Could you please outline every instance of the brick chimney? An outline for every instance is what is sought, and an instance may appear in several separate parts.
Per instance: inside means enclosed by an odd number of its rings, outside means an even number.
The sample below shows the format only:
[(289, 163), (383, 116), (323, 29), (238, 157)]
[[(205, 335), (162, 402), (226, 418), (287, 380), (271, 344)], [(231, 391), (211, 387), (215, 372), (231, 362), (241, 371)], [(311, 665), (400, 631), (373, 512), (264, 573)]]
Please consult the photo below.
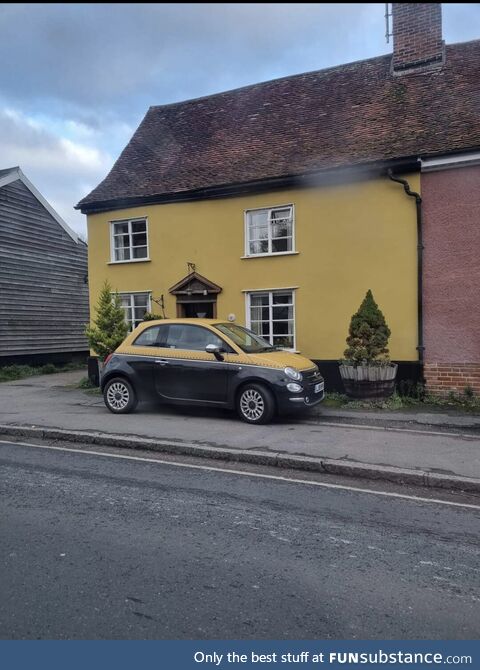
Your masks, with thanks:
[(392, 70), (394, 74), (399, 74), (421, 70), (434, 65), (441, 65), (444, 61), (444, 44), (442, 37), (441, 3), (392, 3), (393, 39), (393, 51)]

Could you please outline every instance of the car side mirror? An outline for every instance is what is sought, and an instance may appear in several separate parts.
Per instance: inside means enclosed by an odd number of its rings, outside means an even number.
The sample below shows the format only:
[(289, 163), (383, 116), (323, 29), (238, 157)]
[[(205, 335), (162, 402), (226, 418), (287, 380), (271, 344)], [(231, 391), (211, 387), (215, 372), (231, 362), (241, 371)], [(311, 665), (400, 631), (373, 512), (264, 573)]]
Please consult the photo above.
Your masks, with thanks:
[(217, 360), (221, 361), (225, 360), (224, 359), (221, 352), (222, 352), (222, 348), (220, 346), (213, 344), (207, 344), (205, 348), (206, 352), (210, 354), (213, 354)]

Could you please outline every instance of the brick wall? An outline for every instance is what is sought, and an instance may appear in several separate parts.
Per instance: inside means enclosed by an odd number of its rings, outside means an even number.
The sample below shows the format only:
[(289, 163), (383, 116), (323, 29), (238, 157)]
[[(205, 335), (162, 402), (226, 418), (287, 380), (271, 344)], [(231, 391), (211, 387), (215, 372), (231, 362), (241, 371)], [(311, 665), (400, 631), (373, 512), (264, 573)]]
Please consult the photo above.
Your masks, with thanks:
[(451, 391), (462, 393), (468, 387), (472, 389), (476, 394), (480, 395), (480, 363), (452, 363), (448, 364), (440, 363), (426, 363), (424, 367), (424, 375), (426, 380), (428, 392), (438, 395), (446, 395)]
[(424, 372), (428, 388), (433, 392), (443, 393), (449, 390), (458, 391), (470, 386), (480, 394), (480, 171), (480, 164), (475, 166), (421, 173), (424, 254), (423, 260), (424, 314), (425, 367)]
[(443, 52), (441, 10), (441, 3), (393, 3), (392, 8), (393, 32), (393, 72), (399, 72), (414, 68), (442, 62)]

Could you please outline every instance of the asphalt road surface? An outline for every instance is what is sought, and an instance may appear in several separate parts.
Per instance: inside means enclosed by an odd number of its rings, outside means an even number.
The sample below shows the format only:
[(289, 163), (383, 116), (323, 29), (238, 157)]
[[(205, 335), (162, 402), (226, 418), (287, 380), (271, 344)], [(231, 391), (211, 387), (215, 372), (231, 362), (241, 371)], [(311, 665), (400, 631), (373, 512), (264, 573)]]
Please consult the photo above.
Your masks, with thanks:
[(152, 462), (0, 443), (0, 639), (417, 639), (477, 639), (480, 633), (480, 508), (471, 508), (287, 481)]

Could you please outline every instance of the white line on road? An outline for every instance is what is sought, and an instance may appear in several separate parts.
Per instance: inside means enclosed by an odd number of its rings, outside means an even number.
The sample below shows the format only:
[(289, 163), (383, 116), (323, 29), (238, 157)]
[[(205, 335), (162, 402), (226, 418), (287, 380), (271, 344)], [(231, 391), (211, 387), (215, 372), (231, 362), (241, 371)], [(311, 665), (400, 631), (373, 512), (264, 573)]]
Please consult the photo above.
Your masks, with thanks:
[(267, 479), (290, 483), (300, 484), (332, 489), (344, 490), (375, 495), (398, 498), (412, 501), (438, 504), (480, 510), (480, 505), (453, 502), (438, 499), (407, 495), (393, 492), (377, 491), (369, 489), (327, 483), (259, 473), (255, 473), (216, 467), (174, 462), (151, 458), (112, 453), (107, 453), (86, 449), (79, 449), (21, 442), (13, 442), (5, 440), (0, 440), (0, 444), (15, 445), (44, 449), (99, 456), (109, 458), (160, 464), (177, 467), (224, 473), (234, 475)]

